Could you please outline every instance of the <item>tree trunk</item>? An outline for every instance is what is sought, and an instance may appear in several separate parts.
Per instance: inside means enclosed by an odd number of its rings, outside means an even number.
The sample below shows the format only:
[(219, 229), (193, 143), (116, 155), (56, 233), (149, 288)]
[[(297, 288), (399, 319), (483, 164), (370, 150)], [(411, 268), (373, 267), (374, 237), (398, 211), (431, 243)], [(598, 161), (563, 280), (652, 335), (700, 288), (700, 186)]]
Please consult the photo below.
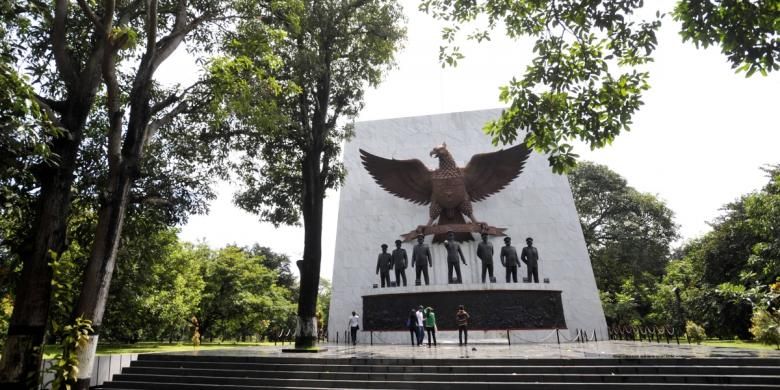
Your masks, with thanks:
[(297, 262), (301, 277), (295, 338), (295, 348), (310, 348), (315, 346), (317, 341), (317, 328), (316, 309), (318, 294), (321, 257), (322, 217), (323, 207), (323, 190), (319, 180), (320, 174), (319, 159), (320, 153), (311, 153), (304, 159), (303, 176), (303, 204), (302, 211), (304, 222), (304, 243), (303, 260)]
[(83, 279), (83, 283), (80, 295), (74, 311), (74, 317), (80, 316), (92, 321), (93, 332), (90, 336), (87, 346), (79, 349), (79, 369), (77, 389), (88, 389), (91, 376), (92, 367), (109, 290), (111, 280), (113, 273), (132, 181), (129, 167), (123, 163), (117, 174), (110, 178), (109, 197), (100, 208), (95, 237)]
[(64, 251), (68, 217), (70, 211), (71, 195), (77, 151), (81, 140), (81, 131), (86, 115), (75, 114), (67, 118), (62, 118), (62, 123), (71, 132), (54, 142), (52, 149), (60, 158), (57, 165), (44, 166), (38, 176), (41, 181), (41, 187), (31, 239), (26, 242), (21, 254), (23, 261), (22, 273), (17, 285), (13, 313), (10, 320), (8, 335), (3, 351), (0, 363), (0, 389), (24, 389), (35, 388), (40, 378), (40, 371), (44, 338), (51, 304), (51, 292), (52, 270), (49, 264), (51, 260), (50, 253), (60, 253)]

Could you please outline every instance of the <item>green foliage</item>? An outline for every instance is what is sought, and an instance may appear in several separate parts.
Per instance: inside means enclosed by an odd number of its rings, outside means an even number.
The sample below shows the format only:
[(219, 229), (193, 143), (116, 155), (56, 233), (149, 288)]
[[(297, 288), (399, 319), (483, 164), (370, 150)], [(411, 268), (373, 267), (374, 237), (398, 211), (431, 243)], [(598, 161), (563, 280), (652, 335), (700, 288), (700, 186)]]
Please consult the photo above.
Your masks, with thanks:
[(697, 344), (701, 344), (701, 342), (707, 338), (706, 332), (703, 327), (699, 325), (692, 321), (687, 321), (685, 328), (686, 334), (689, 339)]
[[(521, 77), (513, 79), (500, 90), (499, 99), (510, 106), (499, 119), (488, 123), (483, 130), (493, 137), (493, 143), (511, 144), (519, 137), (530, 147), (548, 154), (553, 170), (560, 173), (574, 167), (578, 156), (573, 151), (572, 141), (579, 140), (586, 143), (593, 149), (610, 144), (617, 135), (629, 129), (632, 117), (642, 104), (642, 93), (649, 88), (649, 74), (641, 70), (643, 65), (651, 61), (657, 43), (656, 32), (660, 25), (660, 14), (648, 22), (635, 15), (644, 2), (633, 0), (607, 1), (557, 1), (553, 2), (505, 0), (468, 1), (446, 0), (424, 0), (419, 8), (448, 24), (441, 32), (446, 45), (440, 49), (439, 57), (443, 64), (454, 65), (463, 57), (455, 43), (462, 26), (472, 23), (486, 23), (485, 28), (476, 28), (467, 34), (467, 38), (478, 42), (489, 39), (492, 30), (502, 26), (510, 38), (531, 37), (535, 39), (532, 58)], [(518, 129), (528, 130), (527, 134), (518, 136)]]
[(206, 283), (203, 290), (199, 309), (202, 337), (215, 338), (213, 337), (244, 339), (248, 336), (257, 335), (264, 335), (272, 328), (290, 328), (294, 323), (295, 308), (284, 288), (277, 285), (277, 273), (263, 266), (261, 257), (254, 256), (244, 249), (234, 246), (229, 246), (212, 253), (204, 259), (204, 279)]
[(756, 309), (753, 313), (751, 321), (752, 325), (750, 331), (755, 340), (765, 344), (778, 346), (776, 347), (780, 350), (780, 310), (775, 309), (773, 314), (764, 310)]
[[(215, 82), (214, 89), (220, 103), (216, 122), (230, 128), (230, 143), (245, 153), (237, 168), (245, 188), (234, 198), (239, 206), (274, 224), (297, 224), (301, 222), (303, 197), (306, 192), (323, 199), (326, 190), (339, 186), (345, 174), (338, 158), (342, 142), (353, 134), (350, 122), (362, 107), (365, 87), (378, 85), (384, 71), (389, 67), (405, 31), (398, 25), (403, 19), (399, 6), (393, 0), (378, 0), (351, 2), (329, 0), (314, 2), (307, 1), (272, 4), (273, 14), (239, 23), (237, 32), (225, 41), (225, 50), (229, 56), (212, 62), (211, 73)], [(318, 162), (317, 177), (308, 182), (304, 180), (303, 168), (307, 159)], [(261, 12), (251, 7), (248, 12)]]
[(702, 237), (686, 244), (681, 250), (677, 259), (669, 264), (663, 284), (680, 288), (683, 304), (687, 317), (703, 325), (708, 334), (727, 339), (737, 336), (743, 339), (751, 338), (750, 321), (762, 291), (766, 292), (780, 273), (780, 201), (780, 167), (771, 166), (764, 169), (769, 177), (769, 182), (762, 190), (743, 196), (736, 201), (724, 206), (722, 215), (712, 223), (713, 230)]
[(89, 335), (93, 332), (91, 321), (87, 320), (82, 317), (78, 317), (73, 324), (61, 327), (55, 326), (54, 331), (61, 340), (62, 353), (53, 358), (54, 362), (50, 369), (54, 372), (54, 377), (51, 383), (52, 390), (69, 390), (75, 386), (78, 379), (79, 367), (78, 351), (88, 346)]
[(731, 64), (739, 72), (745, 71), (748, 78), (757, 71), (766, 77), (768, 72), (780, 70), (780, 8), (776, 0), (743, 1), (725, 0), (680, 0), (673, 11), (674, 19), (682, 23), (681, 35), (684, 41), (692, 41), (697, 47), (702, 46), (719, 45)]
[(600, 290), (605, 314), (610, 324), (628, 325), (644, 321), (663, 323), (668, 317), (651, 314), (653, 303), (662, 299), (656, 286), (663, 275), (670, 256), (670, 245), (678, 237), (677, 226), (673, 220), (673, 212), (660, 200), (652, 194), (641, 193), (628, 185), (625, 179), (605, 166), (582, 161), (568, 176), (597, 284)]

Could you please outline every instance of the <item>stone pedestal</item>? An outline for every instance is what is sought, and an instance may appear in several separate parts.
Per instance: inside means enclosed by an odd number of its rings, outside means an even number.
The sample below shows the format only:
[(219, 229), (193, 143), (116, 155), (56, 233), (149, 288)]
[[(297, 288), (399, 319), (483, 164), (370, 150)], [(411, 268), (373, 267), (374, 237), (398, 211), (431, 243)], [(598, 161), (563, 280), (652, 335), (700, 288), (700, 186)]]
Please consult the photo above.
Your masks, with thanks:
[[(463, 243), (462, 247), (468, 266), (461, 265), (463, 284), (447, 284), (446, 252), (442, 244), (431, 244), (431, 237), (426, 238), (433, 255), (434, 266), (429, 269), (431, 285), (414, 286), (415, 274), (411, 265), (412, 243), (403, 243), (410, 257), (410, 266), (406, 271), (408, 287), (371, 288), (380, 281), (375, 272), (377, 255), (383, 242), (390, 245), (403, 234), (428, 220), (428, 207), (416, 205), (387, 193), (379, 187), (361, 165), (358, 148), (386, 158), (405, 159), (418, 158), (431, 169), (438, 167), (438, 160), (428, 156), (433, 148), (444, 141), (459, 166), (465, 166), (472, 155), (497, 150), (480, 130), (488, 120), (498, 117), (500, 110), (485, 110), (428, 116), (361, 122), (356, 125), (356, 135), (344, 148), (344, 164), (348, 172), (345, 184), (341, 190), (328, 332), (330, 340), (335, 340), (336, 332), (343, 332), (353, 309), (362, 317), (361, 331), (369, 331), (380, 323), (374, 322), (378, 311), (364, 306), (391, 301), (393, 293), (399, 295), (398, 308), (388, 307), (380, 315), (394, 319), (384, 321), (397, 323), (399, 328), (395, 330), (375, 328), (373, 343), (407, 343), (409, 336), (403, 325), (413, 302), (430, 306), (436, 305), (437, 318), (454, 317), (455, 311), (448, 312), (458, 299), (473, 302), (503, 302), (500, 311), (505, 319), (497, 329), (487, 326), (469, 333), (469, 338), (474, 341), (506, 338), (506, 330), (511, 329), (511, 337), (521, 341), (543, 341), (555, 327), (566, 328), (564, 337), (573, 335), (576, 328), (606, 334), (606, 325), (584, 240), (566, 177), (552, 173), (545, 155), (532, 153), (522, 174), (502, 191), (473, 205), (476, 218), (495, 226), (505, 228), (519, 252), (529, 235), (540, 252), (539, 279), (549, 278), (550, 283), (505, 283), (505, 271), (498, 258), (503, 241), (501, 237), (490, 238), (495, 250), (494, 272), (497, 282), (481, 284), (481, 262), (476, 256), (477, 241)], [(522, 326), (532, 309), (534, 298), (550, 304), (559, 296), (563, 317), (563, 324), (526, 327)], [(457, 339), (457, 331), (448, 331), (445, 326), (440, 336), (445, 342), (449, 338)], [(527, 274), (524, 264), (518, 271), (519, 281)], [(467, 312), (483, 312), (467, 305)]]

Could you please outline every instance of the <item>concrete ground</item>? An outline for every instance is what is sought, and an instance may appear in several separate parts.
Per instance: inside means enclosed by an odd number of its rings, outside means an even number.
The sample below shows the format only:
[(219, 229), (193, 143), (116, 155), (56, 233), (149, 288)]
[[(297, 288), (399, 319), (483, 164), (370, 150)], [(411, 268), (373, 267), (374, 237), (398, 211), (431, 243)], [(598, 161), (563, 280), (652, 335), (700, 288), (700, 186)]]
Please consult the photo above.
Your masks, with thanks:
[(316, 353), (283, 353), (282, 348), (292, 348), (290, 344), (283, 346), (269, 346), (181, 352), (175, 354), (211, 356), (279, 356), (317, 358), (355, 358), (370, 359), (397, 358), (450, 359), (456, 358), (481, 359), (511, 358), (524, 359), (547, 358), (576, 359), (599, 358), (702, 358), (706, 357), (727, 358), (753, 357), (772, 358), (780, 358), (780, 351), (705, 346), (682, 343), (678, 345), (674, 342), (669, 344), (625, 341), (604, 341), (600, 342), (551, 344), (547, 343), (506, 345), (486, 344), (477, 344), (466, 347), (450, 344), (442, 344), (430, 348), (425, 344), (421, 347), (406, 345), (364, 345), (350, 346), (330, 344), (321, 344), (320, 348), (327, 348), (327, 351)]

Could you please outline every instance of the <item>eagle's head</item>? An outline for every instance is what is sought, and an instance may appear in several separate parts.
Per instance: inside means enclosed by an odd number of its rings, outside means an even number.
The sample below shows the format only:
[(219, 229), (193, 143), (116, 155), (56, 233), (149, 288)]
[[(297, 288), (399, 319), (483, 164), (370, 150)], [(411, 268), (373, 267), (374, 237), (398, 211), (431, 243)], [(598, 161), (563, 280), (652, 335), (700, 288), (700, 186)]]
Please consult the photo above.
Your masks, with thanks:
[(446, 147), (446, 143), (442, 143), (441, 145), (434, 147), (432, 151), (430, 152), (430, 156), (434, 157), (439, 158), (449, 155), (449, 153)]

